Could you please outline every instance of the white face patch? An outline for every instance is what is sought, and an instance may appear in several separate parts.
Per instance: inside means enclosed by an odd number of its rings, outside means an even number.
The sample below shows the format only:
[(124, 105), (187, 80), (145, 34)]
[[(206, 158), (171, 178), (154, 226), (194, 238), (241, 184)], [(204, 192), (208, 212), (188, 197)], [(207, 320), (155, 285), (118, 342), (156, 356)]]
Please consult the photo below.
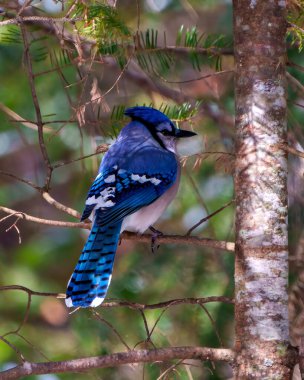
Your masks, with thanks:
[(159, 133), (157, 133), (157, 134), (163, 143), (166, 149), (170, 151), (175, 154), (176, 154), (176, 138), (173, 136), (164, 136), (163, 134)]
[(94, 194), (93, 196), (92, 196), (87, 199), (85, 203), (87, 205), (95, 205), (94, 209), (96, 209), (104, 207), (110, 207), (115, 205), (115, 204), (112, 200), (108, 199), (113, 196), (114, 196), (115, 192), (115, 188), (113, 187), (108, 187), (104, 189), (96, 199)]
[(105, 183), (111, 183), (115, 182), (116, 177), (115, 176), (113, 173), (112, 175), (110, 175), (106, 178), (104, 180)]
[(131, 177), (132, 180), (137, 181), (141, 183), (150, 182), (156, 186), (162, 181), (158, 179), (153, 177), (154, 178), (147, 178), (146, 175), (141, 176), (136, 174), (132, 174)]

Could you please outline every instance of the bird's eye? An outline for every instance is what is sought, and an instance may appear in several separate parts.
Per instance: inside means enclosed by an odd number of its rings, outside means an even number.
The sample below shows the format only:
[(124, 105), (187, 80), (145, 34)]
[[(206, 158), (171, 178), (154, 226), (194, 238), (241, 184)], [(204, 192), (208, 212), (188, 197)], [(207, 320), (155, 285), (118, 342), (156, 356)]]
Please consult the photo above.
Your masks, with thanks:
[(170, 134), (168, 130), (164, 130), (160, 132), (165, 136), (168, 136)]

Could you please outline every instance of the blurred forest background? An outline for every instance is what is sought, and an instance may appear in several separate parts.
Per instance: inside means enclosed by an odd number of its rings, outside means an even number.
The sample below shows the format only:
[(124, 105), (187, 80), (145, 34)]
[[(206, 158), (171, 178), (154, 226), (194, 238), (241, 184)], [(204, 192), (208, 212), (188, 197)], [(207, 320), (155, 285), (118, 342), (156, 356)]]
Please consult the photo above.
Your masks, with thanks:
[[(230, 1), (166, 0), (118, 1), (98, 4), (115, 5), (120, 20), (101, 24), (104, 30), (96, 30), (88, 10), (86, 23), (47, 25), (38, 22), (25, 26), (38, 100), (44, 124), (44, 141), (53, 170), (50, 185), (50, 195), (60, 203), (81, 213), (87, 192), (96, 174), (102, 154), (94, 154), (98, 146), (110, 143), (128, 119), (122, 116), (123, 107), (150, 104), (167, 112), (178, 125), (196, 131), (199, 137), (180, 146), (183, 165), (180, 193), (155, 227), (165, 233), (183, 235), (202, 218), (233, 200), (233, 165), (234, 123), (232, 5)], [(69, 315), (62, 299), (32, 295), (29, 306), (27, 293), (19, 290), (0, 291), (0, 333), (4, 340), (0, 341), (0, 366), (3, 371), (20, 362), (20, 354), (30, 361), (62, 360), (113, 353), (136, 347), (149, 348), (176, 345), (231, 347), (233, 343), (233, 308), (231, 304), (215, 302), (204, 305), (183, 304), (164, 309), (147, 310), (143, 313), (126, 307), (102, 308), (95, 310), (81, 310)], [(19, 25), (0, 25), (0, 205), (44, 219), (77, 222), (76, 218), (61, 211), (45, 200), (39, 191), (4, 172), (8, 172), (43, 187), (47, 170), (39, 147), (37, 127), (30, 122), (37, 119), (29, 81), (25, 49)], [(144, 304), (151, 304), (183, 297), (233, 296), (233, 255), (229, 252), (187, 244), (162, 244), (153, 256), (149, 244), (123, 239), (119, 248), (107, 300), (123, 300)], [(0, 213), (0, 251), (1, 285), (21, 285), (37, 292), (64, 293), (67, 282), (85, 242), (87, 231), (79, 228), (63, 228), (28, 222)], [(227, 379), (232, 375), (228, 365), (187, 361), (166, 372), (170, 365), (142, 364), (92, 371), (88, 374), (43, 375), (31, 378), (52, 380), (89, 378), (112, 379)], [(292, 335), (296, 338), (300, 333), (302, 300), (299, 296), (303, 275), (303, 161), (294, 157), (290, 163), (291, 298)], [(296, 149), (302, 150), (303, 136), (301, 121), (303, 117), (303, 57), (290, 37), (289, 133), (289, 137)], [(234, 241), (234, 203), (199, 226), (192, 234), (217, 240)], [(62, 1), (34, 0), (23, 11), (40, 16), (63, 17), (75, 1), (66, 2), (64, 11)], [(0, 3), (1, 12), (15, 15), (24, 2), (6, 0)], [(81, 38), (78, 51), (61, 38), (64, 32)], [(74, 13), (74, 18), (95, 2), (77, 1), (83, 7)], [(131, 45), (135, 44), (147, 49), (134, 57)], [(95, 45), (93, 33), (101, 33), (103, 37)], [(123, 55), (114, 42), (125, 43)], [(157, 51), (156, 45), (177, 48)], [(91, 157), (73, 162), (86, 154)], [(147, 326), (153, 332), (147, 339)], [(201, 47), (202, 51), (197, 53), (194, 47)]]

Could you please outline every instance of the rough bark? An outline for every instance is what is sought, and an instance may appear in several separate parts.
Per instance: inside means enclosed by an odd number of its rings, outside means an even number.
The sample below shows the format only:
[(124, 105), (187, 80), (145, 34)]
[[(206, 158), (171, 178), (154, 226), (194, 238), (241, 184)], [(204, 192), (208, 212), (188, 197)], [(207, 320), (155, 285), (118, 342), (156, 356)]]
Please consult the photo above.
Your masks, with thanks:
[(284, 0), (267, 1), (257, 0), (234, 0), (234, 24), (236, 75), (235, 80), (236, 102), (236, 162), (235, 185), (237, 212), (236, 217), (236, 249), (235, 280), (236, 356), (235, 379), (289, 379), (291, 375), (291, 358), (288, 344), (289, 338), (287, 301), (288, 251), (287, 220), (287, 159), (284, 147), (286, 140), (286, 100), (285, 45), (286, 23), (285, 18), (286, 4)]

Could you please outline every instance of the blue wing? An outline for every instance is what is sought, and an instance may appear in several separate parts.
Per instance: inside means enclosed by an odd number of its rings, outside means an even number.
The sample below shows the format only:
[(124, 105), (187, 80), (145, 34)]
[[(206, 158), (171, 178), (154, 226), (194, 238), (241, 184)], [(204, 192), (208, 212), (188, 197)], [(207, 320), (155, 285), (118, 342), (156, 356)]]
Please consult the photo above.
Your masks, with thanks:
[(95, 212), (95, 221), (99, 226), (103, 226), (120, 222), (127, 216), (152, 203), (163, 194), (174, 184), (177, 174), (177, 162), (174, 154), (169, 152), (163, 152), (156, 149), (145, 149), (141, 153), (136, 155), (133, 160), (129, 158), (127, 162), (117, 159), (115, 166), (112, 159), (109, 166), (105, 157), (101, 166), (99, 173), (91, 187), (86, 200), (86, 206), (82, 216), (81, 220), (88, 218), (94, 210)]

